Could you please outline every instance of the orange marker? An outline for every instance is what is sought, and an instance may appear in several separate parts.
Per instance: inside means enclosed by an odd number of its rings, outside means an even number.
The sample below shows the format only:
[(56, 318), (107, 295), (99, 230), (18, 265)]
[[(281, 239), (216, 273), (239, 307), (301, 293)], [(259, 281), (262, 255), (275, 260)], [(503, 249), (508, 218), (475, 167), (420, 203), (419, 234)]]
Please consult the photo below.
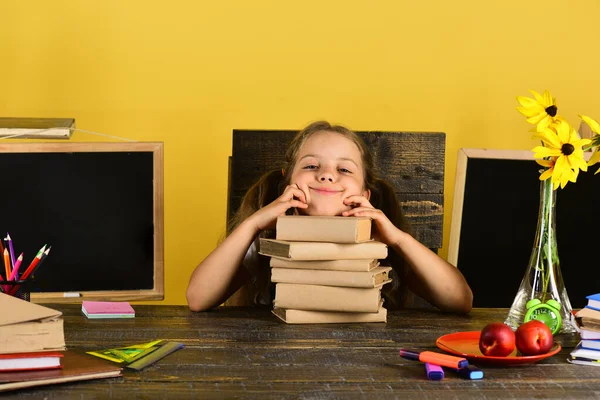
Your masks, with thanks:
[(407, 359), (420, 361), (421, 362), (428, 362), (437, 365), (452, 368), (458, 369), (466, 367), (468, 364), (468, 360), (464, 358), (448, 355), (431, 351), (419, 351), (404, 349), (400, 349), (400, 356)]

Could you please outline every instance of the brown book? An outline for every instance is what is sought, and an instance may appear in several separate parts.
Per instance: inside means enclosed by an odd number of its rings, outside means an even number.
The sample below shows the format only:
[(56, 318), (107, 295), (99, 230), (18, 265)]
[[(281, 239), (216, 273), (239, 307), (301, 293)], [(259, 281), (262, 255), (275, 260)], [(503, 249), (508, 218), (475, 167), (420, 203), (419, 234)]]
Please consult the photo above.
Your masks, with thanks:
[(0, 392), (45, 385), (85, 380), (116, 377), (121, 375), (121, 368), (106, 361), (90, 356), (70, 351), (65, 351), (62, 360), (62, 368), (58, 369), (18, 372), (6, 372), (0, 373)]
[(283, 321), (289, 324), (310, 324), (333, 323), (357, 323), (380, 322), (386, 322), (387, 318), (387, 310), (381, 305), (377, 313), (331, 312), (274, 308), (271, 312)]
[(321, 242), (344, 243), (358, 243), (371, 240), (371, 230), (372, 220), (368, 217), (315, 216), (281, 216), (277, 218), (276, 231), (276, 239), (280, 240), (295, 241)]
[(0, 354), (64, 350), (65, 345), (62, 313), (56, 310), (16, 298), (12, 296), (0, 293)]
[(591, 330), (600, 331), (600, 311), (591, 308), (585, 307), (576, 312), (575, 318), (579, 326)]
[(259, 253), (264, 255), (284, 258), (294, 260), (325, 260), (348, 259), (383, 259), (387, 257), (387, 246), (383, 243), (376, 241), (371, 241), (362, 243), (344, 244), (321, 242), (294, 242), (260, 238)]
[(275, 268), (271, 269), (271, 281), (279, 283), (292, 283), (329, 286), (367, 288), (372, 288), (391, 281), (389, 278), (389, 272), (393, 268), (389, 267), (378, 267), (370, 271), (364, 272), (342, 271), (311, 270), (303, 269), (297, 269)]
[(271, 268), (286, 268), (303, 269), (318, 270), (341, 271), (370, 271), (380, 265), (378, 259), (335, 260), (298, 261), (289, 260), (271, 256), (270, 263)]
[(381, 287), (371, 288), (354, 288), (299, 284), (285, 283), (277, 283), (274, 303), (274, 307), (290, 309), (321, 311), (350, 312), (361, 312), (374, 313), (378, 312), (381, 299)]
[(75, 127), (75, 120), (71, 118), (0, 118), (0, 136), (14, 136), (20, 138), (58, 138), (69, 139)]

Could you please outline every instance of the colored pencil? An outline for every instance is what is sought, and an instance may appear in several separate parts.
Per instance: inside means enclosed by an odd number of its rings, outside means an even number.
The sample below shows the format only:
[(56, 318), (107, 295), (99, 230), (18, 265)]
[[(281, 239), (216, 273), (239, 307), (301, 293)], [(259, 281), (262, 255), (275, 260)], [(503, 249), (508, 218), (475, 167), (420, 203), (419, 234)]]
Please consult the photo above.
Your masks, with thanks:
[(44, 245), (38, 252), (37, 254), (30, 264), (21, 277), (21, 280), (25, 280), (31, 273), (39, 262), (42, 256), (44, 251), (45, 251), (46, 245)]
[(16, 262), (14, 265), (10, 278), (7, 280), (17, 280), (18, 278), (18, 270), (22, 262), (23, 258), (23, 253), (21, 253)]
[(8, 244), (9, 252), (10, 257), (11, 265), (14, 271), (15, 261), (16, 263), (14, 252), (12, 240), (9, 234), (10, 233), (7, 233), (7, 237), (6, 239)]
[(30, 274), (32, 277), (39, 268), (46, 258), (50, 252), (51, 246), (48, 246), (48, 247), (42, 255), (40, 260)]
[(7, 281), (11, 275), (11, 271), (9, 255), (8, 251), (5, 247), (3, 255), (5, 267), (6, 277)]

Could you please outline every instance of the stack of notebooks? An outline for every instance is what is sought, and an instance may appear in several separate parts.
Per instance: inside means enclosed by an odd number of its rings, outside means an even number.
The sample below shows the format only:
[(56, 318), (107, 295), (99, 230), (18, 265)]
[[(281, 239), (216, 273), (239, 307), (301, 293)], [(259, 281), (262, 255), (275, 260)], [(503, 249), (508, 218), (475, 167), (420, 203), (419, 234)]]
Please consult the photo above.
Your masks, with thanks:
[(378, 260), (387, 258), (387, 245), (371, 239), (371, 219), (366, 217), (280, 216), (277, 221), (276, 239), (260, 239), (260, 254), (271, 256), (271, 279), (276, 285), (273, 314), (289, 324), (321, 323), (386, 322), (387, 312), (383, 305), (381, 289), (384, 284), (391, 282), (388, 275), (391, 268), (379, 266)]
[(572, 323), (580, 334), (581, 340), (577, 346), (570, 354), (567, 360), (571, 363), (576, 364), (591, 365), (600, 366), (600, 294), (587, 296), (588, 301), (588, 305), (572, 315)]
[(12, 296), (0, 293), (0, 352), (0, 392), (35, 386), (65, 382), (112, 377), (121, 375), (121, 368), (109, 364), (88, 356), (65, 350), (65, 344), (62, 313), (56, 310), (22, 300)]
[(135, 318), (135, 311), (128, 302), (112, 302), (90, 301), (82, 301), (82, 313), (89, 319), (125, 318)]

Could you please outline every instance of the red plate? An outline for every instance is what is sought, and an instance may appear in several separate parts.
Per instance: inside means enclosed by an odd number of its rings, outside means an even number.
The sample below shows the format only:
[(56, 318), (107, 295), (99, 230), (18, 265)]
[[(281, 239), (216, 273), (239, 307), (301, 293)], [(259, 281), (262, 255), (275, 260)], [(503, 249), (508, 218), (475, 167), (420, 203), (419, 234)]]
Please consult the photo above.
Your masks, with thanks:
[(485, 356), (480, 352), (479, 347), (480, 331), (470, 331), (466, 332), (459, 332), (445, 335), (440, 337), (436, 340), (436, 344), (440, 349), (450, 353), (464, 357), (477, 364), (504, 366), (516, 365), (534, 363), (552, 356), (558, 353), (561, 349), (560, 344), (555, 343), (548, 353), (540, 355), (530, 356), (517, 356), (516, 350), (507, 357)]

